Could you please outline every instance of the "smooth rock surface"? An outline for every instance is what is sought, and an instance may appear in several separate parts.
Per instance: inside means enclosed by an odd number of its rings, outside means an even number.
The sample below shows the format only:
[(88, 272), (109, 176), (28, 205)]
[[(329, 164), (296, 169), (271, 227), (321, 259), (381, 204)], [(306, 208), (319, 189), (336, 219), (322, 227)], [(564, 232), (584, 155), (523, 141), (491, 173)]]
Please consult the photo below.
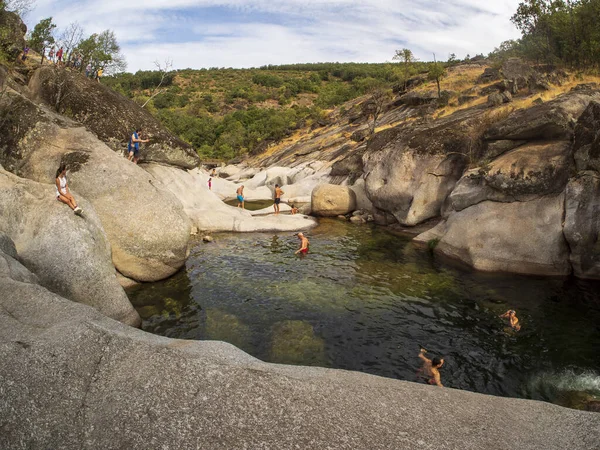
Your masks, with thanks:
[[(0, 230), (5, 238), (10, 238), (20, 261), (34, 274), (45, 287), (73, 301), (93, 306), (105, 315), (136, 327), (141, 321), (117, 280), (111, 260), (111, 249), (106, 235), (92, 205), (80, 196), (80, 203), (84, 210), (84, 217), (75, 216), (69, 207), (56, 200), (54, 187), (19, 178), (0, 169)], [(10, 243), (6, 241), (2, 248), (5, 254), (15, 257)], [(11, 297), (7, 290), (4, 295)]]
[(562, 225), (564, 210), (564, 193), (556, 196), (547, 196), (533, 201), (505, 203), (484, 201), (461, 211), (450, 214), (448, 218), (431, 230), (416, 237), (415, 242), (427, 243), (433, 239), (439, 239), (435, 251), (464, 262), (478, 270), (500, 272), (508, 272), (537, 275), (559, 276), (570, 274), (569, 251), (563, 232)]
[(263, 363), (223, 342), (175, 340), (156, 336), (122, 325), (85, 306), (66, 301), (35, 284), (15, 281), (0, 268), (0, 293), (12, 292), (12, 296), (0, 295), (0, 424), (0, 448), (57, 449), (67, 450), (98, 449), (295, 448), (400, 449), (404, 448), (495, 449), (508, 448), (589, 450), (600, 440), (600, 415), (528, 400), (501, 398), (383, 378), (357, 372)]
[(311, 210), (314, 215), (328, 217), (333, 217), (351, 212), (356, 209), (356, 194), (349, 187), (329, 184), (318, 185), (312, 192), (311, 199)]
[(578, 173), (578, 176), (569, 180), (566, 190), (564, 229), (564, 235), (568, 242), (570, 251), (570, 259), (573, 269), (574, 275), (580, 278), (600, 279), (600, 176), (595, 170)]
[(399, 149), (393, 146), (375, 153), (365, 155), (366, 192), (375, 207), (394, 215), (398, 222), (404, 225), (413, 226), (440, 214), (442, 205), (462, 175), (465, 167), (465, 159), (459, 155), (420, 154), (407, 148)]
[(205, 182), (207, 175), (196, 169), (188, 172), (177, 168), (157, 165), (145, 165), (146, 170), (155, 178), (161, 182), (182, 204), (185, 213), (199, 230), (212, 231), (254, 232), (263, 231), (297, 231), (309, 229), (316, 225), (316, 221), (312, 218), (298, 214), (292, 215), (283, 214), (254, 217), (250, 211), (225, 204), (215, 192), (209, 190)]
[(21, 96), (17, 96), (15, 103), (19, 111), (28, 115), (21, 124), (19, 134), (14, 137), (15, 142), (7, 142), (8, 150), (3, 156), (7, 168), (22, 177), (54, 185), (57, 168), (62, 161), (69, 166), (68, 181), (71, 188), (92, 203), (112, 246), (113, 263), (124, 276), (140, 281), (154, 281), (166, 278), (176, 272), (185, 262), (190, 231), (190, 224), (178, 200), (146, 172), (115, 153), (85, 128), (42, 107), (38, 107)]

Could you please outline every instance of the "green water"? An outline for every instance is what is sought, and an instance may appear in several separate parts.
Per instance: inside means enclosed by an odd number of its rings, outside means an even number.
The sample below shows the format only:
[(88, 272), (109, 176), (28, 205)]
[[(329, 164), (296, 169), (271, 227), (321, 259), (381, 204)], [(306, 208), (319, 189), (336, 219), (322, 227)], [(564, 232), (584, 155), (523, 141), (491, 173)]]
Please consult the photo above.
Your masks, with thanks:
[[(356, 226), (339, 220), (321, 220), (320, 225), (310, 232), (310, 254), (305, 257), (293, 256), (299, 241), (293, 234), (217, 234), (213, 243), (195, 245), (183, 271), (165, 282), (143, 285), (129, 291), (130, 297), (143, 318), (143, 328), (157, 334), (184, 339), (213, 339), (226, 341), (265, 361), (331, 367), (362, 371), (387, 377), (416, 381), (419, 345), (446, 359), (441, 378), (445, 386), (498, 395), (541, 399), (575, 407), (589, 396), (600, 395), (600, 307), (599, 284), (571, 279), (554, 279), (476, 273), (439, 260), (426, 249), (416, 247), (409, 239), (398, 237), (374, 226)], [(516, 310), (522, 325), (520, 333), (510, 330), (498, 316), (510, 308)]]

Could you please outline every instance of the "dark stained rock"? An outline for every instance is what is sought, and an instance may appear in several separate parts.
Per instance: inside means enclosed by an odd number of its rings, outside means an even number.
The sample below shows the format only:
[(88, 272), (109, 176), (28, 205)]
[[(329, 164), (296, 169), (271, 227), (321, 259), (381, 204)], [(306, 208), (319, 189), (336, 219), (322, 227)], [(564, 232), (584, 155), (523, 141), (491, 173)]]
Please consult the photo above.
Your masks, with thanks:
[(501, 69), (503, 77), (509, 80), (522, 79), (527, 79), (534, 71), (531, 65), (519, 58), (510, 58), (504, 62)]
[(577, 170), (594, 170), (600, 173), (600, 102), (592, 101), (580, 117), (575, 128), (574, 150), (574, 154)]
[(414, 91), (411, 91), (406, 94), (402, 95), (399, 100), (404, 104), (410, 106), (418, 106), (425, 105), (437, 102), (438, 98), (437, 93), (433, 91), (418, 92)]
[(350, 137), (351, 140), (355, 142), (361, 142), (368, 138), (369, 134), (369, 130), (367, 129), (362, 129), (355, 131)]
[(458, 97), (458, 104), (461, 105), (465, 104), (477, 99), (479, 97), (472, 95), (462, 95)]
[(482, 153), (481, 160), (491, 160), (496, 158), (504, 153), (514, 149), (528, 142), (524, 140), (499, 140), (497, 141), (492, 141), (486, 142)]
[(5, 11), (0, 11), (0, 48), (4, 53), (8, 55), (11, 60), (16, 60), (20, 55), (25, 45), (25, 35), (27, 31), (27, 27), (16, 13)]
[(594, 171), (583, 171), (569, 181), (566, 190), (564, 229), (564, 234), (569, 244), (570, 250), (570, 259), (575, 276), (582, 278), (600, 279), (600, 181), (599, 174)]
[(449, 203), (453, 210), (459, 211), (486, 200), (491, 200), (501, 202), (526, 201), (543, 196), (561, 193), (565, 187), (569, 176), (571, 165), (571, 143), (563, 141), (545, 143), (535, 143), (524, 145), (504, 154), (483, 168), (475, 169), (469, 172), (462, 177), (449, 197)]
[(482, 84), (486, 84), (500, 79), (501, 77), (500, 69), (496, 68), (489, 67), (484, 70), (484, 71), (482, 75), (478, 78), (477, 83)]
[(484, 135), (484, 140), (541, 140), (560, 139), (569, 140), (573, 134), (575, 122), (591, 101), (600, 99), (600, 91), (582, 90), (581, 91), (564, 94), (554, 100), (523, 110), (515, 111), (505, 119), (493, 125)]
[(200, 161), (198, 155), (192, 147), (168, 131), (147, 110), (100, 83), (95, 82), (77, 73), (54, 67), (46, 66), (36, 70), (29, 83), (29, 88), (34, 99), (46, 103), (58, 112), (66, 115), (83, 124), (114, 150), (119, 153), (125, 153), (130, 136), (137, 127), (143, 128), (144, 135), (151, 139), (149, 144), (142, 144), (140, 154), (143, 162), (156, 162), (188, 169), (196, 167)]

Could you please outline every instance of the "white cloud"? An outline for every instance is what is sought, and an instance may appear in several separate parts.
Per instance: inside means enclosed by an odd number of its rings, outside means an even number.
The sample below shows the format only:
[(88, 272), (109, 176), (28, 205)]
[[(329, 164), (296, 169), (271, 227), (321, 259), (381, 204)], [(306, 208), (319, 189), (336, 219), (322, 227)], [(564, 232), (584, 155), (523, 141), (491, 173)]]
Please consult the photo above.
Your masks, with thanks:
[[(171, 57), (176, 68), (195, 67), (243, 67), (300, 62), (337, 61), (377, 62), (390, 60), (397, 48), (407, 47), (413, 49), (419, 59), (430, 60), (434, 52), (443, 60), (452, 52), (460, 56), (490, 51), (502, 41), (519, 35), (508, 20), (516, 9), (519, 0), (491, 0), (487, 2), (476, 0), (234, 0), (130, 0), (126, 3), (119, 0), (69, 2), (52, 0), (38, 0), (38, 9), (31, 14), (31, 22), (52, 15), (59, 27), (77, 20), (90, 33), (110, 29), (115, 31), (129, 64), (129, 70), (153, 68), (153, 60)], [(204, 18), (205, 7), (222, 8), (223, 14)], [(244, 22), (232, 25), (227, 12)]]

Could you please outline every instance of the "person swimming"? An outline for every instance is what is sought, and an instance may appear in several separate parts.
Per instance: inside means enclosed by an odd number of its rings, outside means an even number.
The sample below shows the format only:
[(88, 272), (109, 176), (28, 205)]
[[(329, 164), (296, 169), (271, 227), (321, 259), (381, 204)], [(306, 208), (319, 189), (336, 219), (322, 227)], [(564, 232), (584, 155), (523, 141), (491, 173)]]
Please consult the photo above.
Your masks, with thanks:
[(513, 330), (518, 331), (522, 328), (521, 327), (519, 323), (519, 320), (516, 315), (516, 311), (514, 310), (509, 310), (503, 314), (498, 317), (503, 318), (507, 318), (509, 319), (509, 323)]
[(423, 366), (417, 373), (424, 377), (427, 383), (432, 385), (436, 385), (440, 387), (443, 387), (440, 376), (439, 369), (443, 366), (444, 362), (444, 358), (435, 357), (431, 360), (423, 355), (428, 351), (422, 348), (421, 348), (418, 356), (423, 362)]
[(302, 254), (304, 255), (308, 253), (309, 247), (309, 240), (304, 236), (305, 235), (301, 232), (297, 234), (298, 238), (301, 240), (301, 247), (294, 253), (297, 254)]

